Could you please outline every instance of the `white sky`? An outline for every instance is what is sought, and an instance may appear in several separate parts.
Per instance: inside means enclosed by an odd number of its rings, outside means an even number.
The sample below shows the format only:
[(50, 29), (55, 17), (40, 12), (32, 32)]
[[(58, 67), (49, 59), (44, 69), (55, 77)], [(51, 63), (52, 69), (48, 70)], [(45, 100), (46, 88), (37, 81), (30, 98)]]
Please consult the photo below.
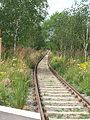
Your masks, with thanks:
[[(74, 4), (74, 0), (48, 0), (49, 7), (48, 12), (49, 12), (49, 16), (56, 12), (57, 11), (61, 12), (62, 11), (67, 8), (69, 8), (73, 5), (71, 4)], [(82, 0), (77, 0), (79, 2)]]

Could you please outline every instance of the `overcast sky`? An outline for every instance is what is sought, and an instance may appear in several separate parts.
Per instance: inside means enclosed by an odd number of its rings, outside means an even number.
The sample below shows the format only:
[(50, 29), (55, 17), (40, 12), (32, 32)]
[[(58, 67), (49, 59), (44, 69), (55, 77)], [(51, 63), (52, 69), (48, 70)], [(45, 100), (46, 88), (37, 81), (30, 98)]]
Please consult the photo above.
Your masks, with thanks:
[[(61, 12), (62, 11), (67, 8), (71, 7), (72, 5), (73, 3), (74, 5), (74, 0), (48, 0), (48, 3), (50, 7), (49, 6), (48, 13), (49, 11), (49, 16), (56, 12), (57, 11)], [(79, 2), (82, 0), (77, 0)]]

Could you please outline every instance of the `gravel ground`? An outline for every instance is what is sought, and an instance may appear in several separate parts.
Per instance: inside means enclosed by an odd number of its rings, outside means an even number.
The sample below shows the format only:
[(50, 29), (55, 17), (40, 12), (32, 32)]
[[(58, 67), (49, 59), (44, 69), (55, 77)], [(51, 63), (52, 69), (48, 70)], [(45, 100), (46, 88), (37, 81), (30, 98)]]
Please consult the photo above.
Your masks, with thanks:
[[(34, 107), (33, 94), (33, 83), (31, 82), (31, 83), (30, 87), (28, 91), (28, 95), (27, 99), (26, 104), (23, 109), (26, 110), (35, 112), (34, 111)], [(33, 80), (33, 72), (31, 72), (31, 80), (32, 82)]]
[(85, 119), (90, 120), (90, 114), (89, 114), (87, 109), (83, 107), (82, 103), (79, 102), (77, 98), (74, 97), (76, 96), (71, 95), (71, 94), (65, 86), (59, 81), (58, 80), (52, 73), (49, 69), (48, 64), (48, 56), (46, 55), (43, 60), (39, 63), (38, 68), (38, 77), (40, 93), (42, 97), (43, 101), (42, 100), (42, 104), (44, 104), (47, 111), (47, 113), (49, 117), (50, 120), (57, 120), (66, 119), (64, 120), (71, 119), (77, 119), (77, 120), (81, 119), (85, 120), (87, 120)]
[(90, 101), (90, 96), (88, 96), (84, 94), (81, 95), (84, 97), (89, 103)]

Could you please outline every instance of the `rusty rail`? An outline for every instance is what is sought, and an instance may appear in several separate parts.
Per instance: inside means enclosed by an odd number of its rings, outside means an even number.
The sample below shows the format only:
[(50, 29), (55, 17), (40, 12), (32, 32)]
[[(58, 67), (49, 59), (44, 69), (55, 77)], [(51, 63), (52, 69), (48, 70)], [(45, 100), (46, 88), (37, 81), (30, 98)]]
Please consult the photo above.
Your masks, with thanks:
[(45, 56), (47, 53), (43, 56), (42, 56), (41, 60), (38, 62), (34, 69), (33, 73), (33, 77), (35, 88), (35, 97), (37, 105), (38, 112), (39, 112), (41, 116), (41, 120), (46, 120), (46, 116), (47, 117), (45, 113), (46, 112), (44, 108), (41, 106), (43, 106), (41, 101), (42, 101), (40, 96), (39, 89), (38, 81), (37, 72), (37, 67), (40, 62)]
[[(56, 72), (50, 65), (48, 61), (48, 64), (49, 68), (52, 72), (57, 78), (57, 79), (61, 81), (64, 86), (66, 86), (66, 87), (79, 101), (80, 102), (84, 103), (83, 104), (83, 106), (84, 106), (89, 109), (88, 110), (90, 113), (90, 104), (78, 91), (74, 88), (64, 79), (57, 73), (59, 72)], [(37, 73), (37, 67), (40, 61), (41, 61), (41, 59), (35, 67), (33, 74), (34, 79), (35, 91), (35, 97), (37, 105), (38, 111), (39, 112), (41, 116), (41, 120), (48, 120), (48, 115), (44, 113), (46, 112), (45, 109), (44, 109), (41, 101), (42, 101), (40, 94), (39, 86), (38, 82)]]
[(90, 111), (90, 104), (78, 91), (73, 87), (64, 79), (57, 73), (59, 72), (57, 72), (53, 69), (49, 63), (48, 61), (49, 70), (50, 68), (51, 71), (58, 79), (59, 80), (63, 83), (63, 85), (67, 87), (68, 90), (69, 88), (69, 92), (70, 90), (72, 94), (75, 95), (76, 99), (77, 97), (80, 103), (81, 101), (86, 108), (87, 106), (89, 113)]
[(38, 84), (37, 71), (37, 64), (34, 70), (34, 79), (35, 89), (36, 99), (37, 103), (38, 111), (39, 112), (41, 116), (41, 120), (45, 120), (44, 116), (44, 112), (43, 111), (40, 97)]

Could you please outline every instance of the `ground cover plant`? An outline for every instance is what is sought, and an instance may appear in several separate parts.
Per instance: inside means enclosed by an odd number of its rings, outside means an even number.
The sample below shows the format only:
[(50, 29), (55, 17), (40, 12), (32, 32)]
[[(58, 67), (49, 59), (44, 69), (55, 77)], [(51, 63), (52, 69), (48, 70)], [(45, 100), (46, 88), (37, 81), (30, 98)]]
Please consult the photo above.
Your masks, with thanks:
[(90, 95), (90, 60), (88, 60), (85, 62), (81, 62), (80, 59), (66, 58), (66, 57), (51, 55), (50, 59), (50, 63), (53, 68), (58, 71), (59, 74), (63, 77), (72, 85), (80, 92), (87, 95)]
[(28, 86), (30, 81), (30, 71), (28, 67), (22, 59), (15, 57), (11, 58), (13, 59), (7, 59), (6, 61), (2, 61), (0, 65), (0, 101), (2, 105), (5, 105), (14, 107), (19, 108), (23, 108), (26, 99), (25, 99), (27, 95)]
[(42, 51), (37, 51), (30, 49), (18, 48), (15, 54), (1, 61), (0, 66), (0, 104), (2, 105), (9, 106), (17, 108), (23, 109), (23, 108), (26, 103), (27, 96), (28, 94), (28, 90), (31, 85), (31, 71), (35, 66), (37, 63), (41, 58), (43, 54)]

